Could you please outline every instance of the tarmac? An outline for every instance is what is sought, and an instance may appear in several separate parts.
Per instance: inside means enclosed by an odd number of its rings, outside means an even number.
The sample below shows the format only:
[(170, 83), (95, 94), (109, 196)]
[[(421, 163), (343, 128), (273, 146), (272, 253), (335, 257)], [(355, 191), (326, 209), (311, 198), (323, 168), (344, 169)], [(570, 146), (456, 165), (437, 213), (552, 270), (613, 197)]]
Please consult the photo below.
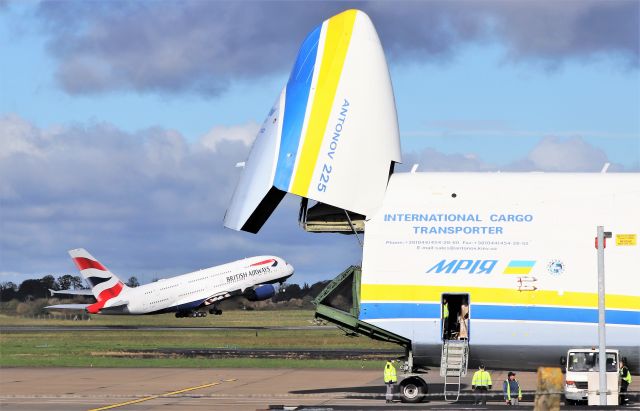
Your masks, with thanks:
[[(4, 411), (22, 410), (45, 411), (66, 410), (85, 410), (100, 411), (109, 409), (138, 411), (201, 410), (249, 410), (282, 409), (351, 410), (368, 409), (483, 409), (471, 402), (469, 387), (472, 371), (463, 381), (463, 396), (459, 403), (447, 403), (442, 399), (443, 380), (435, 368), (427, 376), (432, 397), (420, 404), (386, 404), (384, 398), (385, 387), (382, 382), (382, 370), (288, 369), (222, 369), (145, 368), (4, 368), (0, 370), (0, 408)], [(507, 372), (493, 371), (492, 375), (496, 397), (484, 409), (506, 408), (499, 391)], [(524, 391), (535, 390), (536, 373), (524, 372), (517, 375)], [(532, 395), (526, 395), (520, 409), (533, 408)], [(640, 386), (640, 378), (635, 378), (630, 390), (638, 392)]]

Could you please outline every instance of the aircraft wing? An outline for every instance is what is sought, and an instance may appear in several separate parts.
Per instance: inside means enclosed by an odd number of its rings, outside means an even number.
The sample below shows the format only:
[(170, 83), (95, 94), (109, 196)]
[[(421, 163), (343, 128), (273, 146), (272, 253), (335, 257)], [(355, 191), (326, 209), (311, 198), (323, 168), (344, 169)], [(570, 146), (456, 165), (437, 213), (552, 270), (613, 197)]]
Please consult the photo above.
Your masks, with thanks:
[[(242, 296), (251, 300), (257, 296), (264, 297), (271, 297), (273, 294), (261, 288), (265, 286), (265, 285), (256, 285), (254, 286), (249, 286), (243, 290), (239, 288), (234, 290), (222, 291), (216, 293), (204, 299), (195, 301), (185, 300), (181, 300), (173, 306), (182, 309), (197, 309), (197, 308), (209, 306), (227, 299)], [(266, 285), (266, 286), (273, 290), (273, 285)], [(256, 293), (256, 289), (260, 289), (257, 295)]]
[(174, 305), (185, 308), (192, 308), (192, 309), (204, 306), (208, 306), (226, 299), (242, 295), (242, 290), (236, 289), (237, 290), (225, 291), (221, 291), (214, 294), (202, 300), (192, 301), (187, 300), (183, 300)]
[(79, 310), (83, 311), (91, 304), (57, 304), (59, 305), (55, 305), (44, 307), (45, 309), (56, 310), (58, 309), (63, 310)]
[(243, 290), (238, 289), (234, 291), (219, 293), (206, 299), (203, 303), (205, 306), (210, 305), (225, 299), (241, 296), (251, 301), (261, 301), (272, 297), (276, 292), (273, 284), (256, 284), (247, 287)]
[(49, 289), (50, 292), (52, 296), (56, 294), (65, 295), (79, 295), (90, 296), (94, 296), (93, 292), (89, 289), (75, 290), (62, 290), (56, 291), (58, 290)]
[(223, 300), (237, 296), (242, 295), (242, 290), (238, 289), (237, 290), (220, 292), (208, 298), (204, 301), (204, 305), (210, 305), (214, 303), (219, 302)]

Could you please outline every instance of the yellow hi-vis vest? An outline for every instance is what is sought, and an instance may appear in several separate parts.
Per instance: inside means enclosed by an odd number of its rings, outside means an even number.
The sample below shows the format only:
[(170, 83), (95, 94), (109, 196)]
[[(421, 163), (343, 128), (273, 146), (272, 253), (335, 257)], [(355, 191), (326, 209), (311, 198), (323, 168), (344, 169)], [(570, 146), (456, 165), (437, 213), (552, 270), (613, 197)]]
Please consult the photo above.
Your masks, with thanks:
[[(509, 382), (511, 382), (507, 379), (506, 381), (507, 385), (507, 399), (510, 400), (511, 400), (511, 391)], [(515, 379), (514, 381), (518, 383), (518, 398), (521, 398), (522, 396), (521, 389), (518, 381)]]
[(385, 366), (384, 373), (384, 383), (393, 383), (397, 382), (397, 375), (396, 370), (394, 366), (391, 362), (387, 362)]
[[(629, 384), (631, 384), (632, 380), (631, 374), (628, 369), (627, 367), (624, 367), (620, 369), (620, 374), (621, 378)], [(624, 374), (625, 368), (626, 370), (626, 377)]]
[(478, 387), (487, 387), (493, 384), (489, 372), (483, 370), (479, 370), (474, 373), (472, 381), (472, 385)]
[(443, 306), (443, 318), (446, 319), (450, 316), (449, 315), (448, 303), (445, 303)]

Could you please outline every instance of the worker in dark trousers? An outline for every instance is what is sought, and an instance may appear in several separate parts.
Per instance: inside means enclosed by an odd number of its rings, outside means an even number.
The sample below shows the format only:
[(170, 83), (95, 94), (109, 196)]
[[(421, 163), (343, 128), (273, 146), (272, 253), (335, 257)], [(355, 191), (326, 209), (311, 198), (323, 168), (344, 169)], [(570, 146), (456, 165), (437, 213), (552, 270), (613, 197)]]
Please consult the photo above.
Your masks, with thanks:
[(386, 362), (384, 370), (384, 382), (387, 388), (386, 391), (386, 403), (392, 403), (395, 385), (397, 381), (397, 374), (396, 369), (391, 360)]
[(504, 398), (507, 404), (517, 406), (522, 398), (522, 392), (519, 383), (515, 377), (517, 375), (513, 372), (509, 372), (507, 380), (504, 381), (503, 386), (503, 390)]
[(484, 365), (480, 365), (479, 370), (474, 373), (472, 381), (472, 388), (475, 392), (475, 404), (479, 404), (486, 405), (486, 399), (488, 391), (492, 386), (492, 381), (489, 372), (485, 371)]
[(623, 406), (627, 404), (628, 400), (626, 393), (629, 385), (632, 381), (631, 374), (628, 369), (624, 363), (621, 359), (619, 362), (619, 373), (621, 381), (620, 382), (620, 387), (619, 404)]

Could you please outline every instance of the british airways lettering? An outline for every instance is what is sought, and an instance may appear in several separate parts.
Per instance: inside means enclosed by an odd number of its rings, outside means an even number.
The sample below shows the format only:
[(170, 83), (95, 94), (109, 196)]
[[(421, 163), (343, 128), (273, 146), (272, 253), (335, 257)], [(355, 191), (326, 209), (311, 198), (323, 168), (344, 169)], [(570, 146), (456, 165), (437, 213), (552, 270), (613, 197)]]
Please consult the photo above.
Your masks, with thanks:
[(249, 276), (253, 276), (258, 275), (263, 273), (267, 273), (271, 272), (271, 271), (270, 267), (262, 267), (264, 268), (250, 270), (245, 272), (238, 273), (230, 276), (227, 276), (227, 283), (231, 283), (243, 280), (247, 278)]

